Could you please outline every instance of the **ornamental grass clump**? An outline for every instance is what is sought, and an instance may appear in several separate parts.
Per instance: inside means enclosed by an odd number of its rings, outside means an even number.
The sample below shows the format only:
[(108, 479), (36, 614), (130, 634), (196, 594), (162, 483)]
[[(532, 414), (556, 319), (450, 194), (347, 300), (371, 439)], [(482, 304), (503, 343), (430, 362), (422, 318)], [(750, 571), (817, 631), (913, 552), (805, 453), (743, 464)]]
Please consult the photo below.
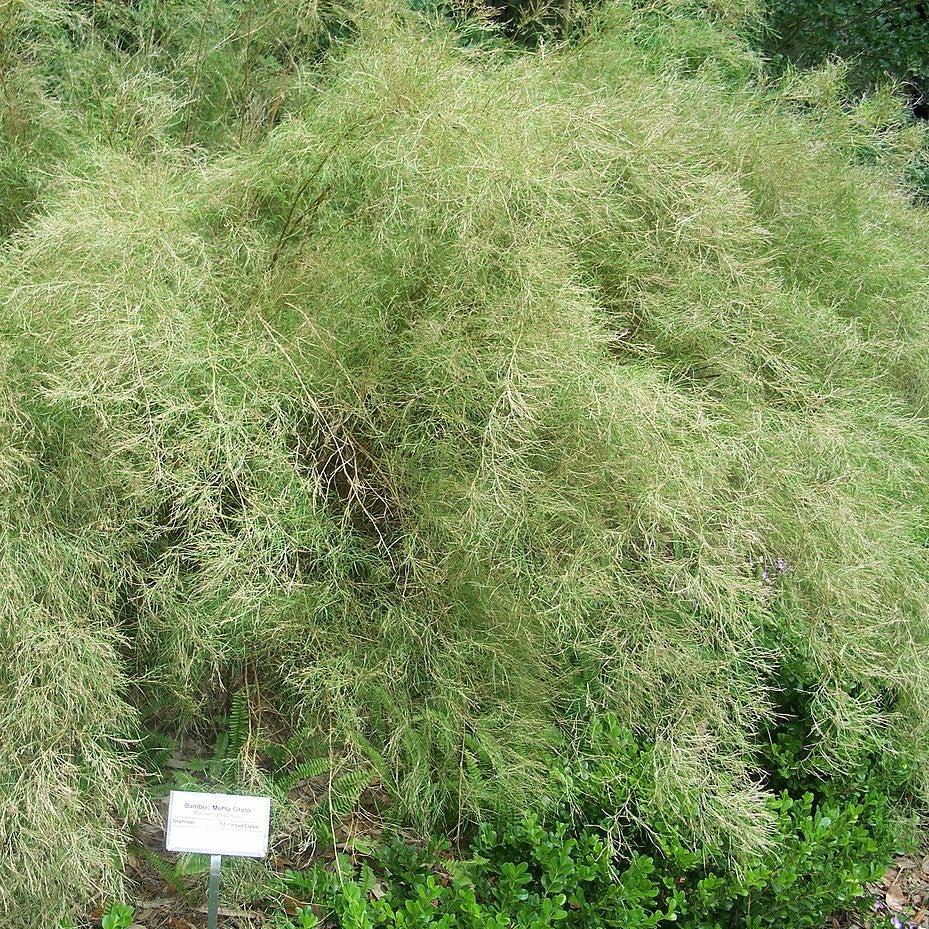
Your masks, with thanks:
[(929, 488), (929, 226), (885, 166), (854, 164), (828, 133), (770, 90), (737, 88), (708, 61), (683, 63), (637, 44), (636, 15), (623, 3), (610, 6), (579, 45), (527, 55), (460, 44), (453, 33), (385, 5), (358, 10), (337, 56), (292, 75), (285, 113), (206, 152), (169, 125), (139, 129), (153, 145), (99, 136), (89, 115), (72, 114), (75, 145), (4, 248), (0, 273), (0, 487), (3, 598), (0, 602), (0, 909), (5, 925), (31, 925), (37, 912), (65, 913), (118, 886), (123, 839), (140, 806), (139, 728), (209, 735), (231, 692), (244, 689), (253, 712), (242, 767), (261, 777), (263, 743), (285, 731), (311, 734), (339, 773), (367, 770), (391, 798), (390, 815), (423, 830), (452, 830), (505, 810), (542, 811), (583, 801), (583, 783), (566, 777), (593, 719), (608, 713), (649, 749), (614, 770), (623, 821), (740, 866), (770, 850), (777, 828), (759, 756), (787, 692), (800, 693), (812, 736), (802, 761), (809, 773), (847, 772), (882, 754), (898, 758), (910, 800), (928, 797), (927, 492)]

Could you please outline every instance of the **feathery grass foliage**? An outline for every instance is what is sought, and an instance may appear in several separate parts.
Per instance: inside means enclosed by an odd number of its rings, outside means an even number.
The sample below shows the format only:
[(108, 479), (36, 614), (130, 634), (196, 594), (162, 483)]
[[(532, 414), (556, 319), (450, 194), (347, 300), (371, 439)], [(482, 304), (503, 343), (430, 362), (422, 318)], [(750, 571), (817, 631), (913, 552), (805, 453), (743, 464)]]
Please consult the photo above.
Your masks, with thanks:
[(43, 191), (62, 171), (83, 173), (90, 168), (83, 158), (89, 147), (100, 144), (145, 161), (179, 145), (194, 154), (248, 146), (287, 113), (302, 79), (351, 30), (350, 11), (335, 0), (318, 3), (305, 0), (92, 0), (4, 0), (0, 5), (0, 219), (0, 239), (15, 230), (41, 203)]
[[(790, 96), (733, 80), (727, 43), (688, 56), (673, 24), (644, 46), (635, 9), (610, 4), (579, 46), (530, 55), (462, 46), (455, 34), (385, 4), (358, 9), (339, 55), (305, 68), (303, 28), (268, 14), (237, 36), (235, 74), (172, 50), (160, 72), (135, 47), (170, 49), (182, 14), (172, 4), (119, 4), (105, 30), (126, 60), (101, 84), (93, 41), (68, 45), (57, 85), (24, 53), (18, 66), (61, 141), (31, 218), (22, 216), (0, 259), (0, 476), (3, 531), (0, 695), (0, 912), (9, 926), (117, 886), (123, 829), (134, 813), (140, 713), (150, 728), (211, 731), (232, 690), (261, 693), (240, 747), (254, 772), (263, 712), (322, 739), (339, 777), (374, 771), (402, 819), (445, 829), (503, 810), (547, 810), (576, 796), (561, 772), (580, 750), (592, 717), (609, 711), (649, 750), (615, 772), (638, 824), (742, 866), (776, 842), (777, 824), (759, 756), (785, 687), (802, 693), (812, 735), (803, 764), (809, 772), (845, 772), (883, 752), (912, 762), (903, 792), (926, 798), (929, 669), (926, 564), (929, 367), (927, 215), (907, 205), (886, 158), (850, 162), (847, 123), (800, 114)], [(267, 117), (263, 63), (293, 54), (287, 108)], [(99, 28), (110, 7), (96, 3), (79, 20), (45, 17), (45, 31)], [(258, 22), (293, 31), (265, 41)], [(205, 3), (191, 22), (215, 28)]]

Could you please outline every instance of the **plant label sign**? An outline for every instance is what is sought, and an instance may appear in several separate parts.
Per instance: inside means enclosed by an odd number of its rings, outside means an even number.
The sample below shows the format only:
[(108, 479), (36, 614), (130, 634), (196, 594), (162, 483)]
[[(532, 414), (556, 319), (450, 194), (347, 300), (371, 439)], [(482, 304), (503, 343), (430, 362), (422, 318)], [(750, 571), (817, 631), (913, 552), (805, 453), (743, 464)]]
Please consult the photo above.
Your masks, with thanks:
[(166, 847), (167, 851), (219, 855), (225, 855), (260, 858), (265, 856), (268, 848), (270, 813), (270, 798), (181, 791), (170, 791), (166, 831)]

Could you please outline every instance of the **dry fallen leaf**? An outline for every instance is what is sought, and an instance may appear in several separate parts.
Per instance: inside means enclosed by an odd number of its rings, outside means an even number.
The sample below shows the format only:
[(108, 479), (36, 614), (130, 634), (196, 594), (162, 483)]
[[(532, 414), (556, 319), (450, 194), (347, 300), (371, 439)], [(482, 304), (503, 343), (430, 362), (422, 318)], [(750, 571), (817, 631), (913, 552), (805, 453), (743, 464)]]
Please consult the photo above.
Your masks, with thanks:
[[(250, 918), (258, 914), (251, 911), (224, 907), (220, 906), (217, 910), (217, 915), (226, 918)], [(197, 912), (206, 915), (208, 911), (207, 907), (198, 907)]]
[(885, 889), (885, 898), (888, 908), (896, 912), (902, 912), (905, 904), (905, 898), (899, 883), (895, 882)]
[(150, 909), (163, 907), (171, 904), (175, 902), (175, 898), (171, 897), (164, 897), (156, 899), (137, 901), (136, 906), (137, 908)]
[(183, 917), (174, 917), (169, 920), (169, 925), (174, 929), (196, 929), (195, 926)]

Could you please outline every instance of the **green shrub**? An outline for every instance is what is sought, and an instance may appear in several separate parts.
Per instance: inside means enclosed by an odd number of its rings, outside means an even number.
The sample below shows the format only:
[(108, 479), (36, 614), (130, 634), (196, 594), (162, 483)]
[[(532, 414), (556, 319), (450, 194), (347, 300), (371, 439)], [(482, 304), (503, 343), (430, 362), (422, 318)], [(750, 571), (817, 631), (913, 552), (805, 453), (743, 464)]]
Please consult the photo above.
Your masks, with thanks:
[(133, 908), (124, 904), (115, 903), (111, 905), (101, 919), (101, 929), (126, 929), (133, 923), (135, 912)]
[[(582, 817), (562, 818), (545, 827), (531, 817), (497, 828), (481, 827), (461, 860), (434, 846), (418, 850), (397, 841), (380, 851), (372, 865), (357, 866), (343, 858), (335, 871), (288, 872), (282, 879), (282, 890), (306, 907), (333, 917), (342, 929), (386, 929), (422, 927), (563, 927), (567, 929), (634, 929), (675, 924), (683, 929), (764, 928), (819, 929), (836, 910), (854, 908), (863, 896), (865, 884), (883, 873), (899, 838), (895, 824), (895, 798), (873, 771), (857, 783), (820, 780), (813, 791), (790, 795), (785, 789), (768, 800), (774, 819), (771, 851), (736, 869), (711, 848), (692, 850), (670, 838), (642, 833), (631, 819), (617, 830), (616, 816), (628, 813), (623, 807), (601, 808), (599, 828), (583, 825), (595, 811), (589, 802)], [(773, 756), (774, 776), (796, 785), (802, 745), (785, 734)], [(612, 724), (608, 728), (620, 751), (609, 761), (634, 770), (643, 761), (640, 752), (630, 756), (631, 735)], [(607, 774), (585, 766), (587, 785)]]
[(589, 929), (616, 927), (646, 929), (673, 917), (676, 895), (659, 905), (660, 886), (654, 879), (654, 865), (648, 857), (638, 857), (617, 872), (604, 836), (589, 829), (570, 837), (565, 822), (548, 831), (532, 818), (498, 831), (485, 827), (480, 829), (466, 861), (444, 857), (439, 863), (400, 843), (380, 853), (373, 867), (341, 865), (348, 873), (341, 875), (318, 868), (310, 873), (288, 873), (282, 884), (293, 897), (331, 913), (339, 926), (353, 929), (382, 927), (488, 929), (514, 927)]
[[(863, 0), (769, 0), (765, 7), (764, 27), (757, 34), (760, 39), (759, 46), (770, 59), (776, 72), (814, 69), (823, 74), (840, 74), (840, 80), (833, 85), (839, 96), (833, 103), (850, 107), (861, 100), (866, 110), (876, 94), (892, 85), (900, 99), (907, 99), (912, 116), (922, 120), (929, 114), (929, 6), (916, 2), (876, 4)], [(921, 202), (929, 193), (929, 183), (924, 166), (929, 155), (929, 146), (925, 143), (912, 152), (907, 167), (907, 185), (916, 200)]]
[(870, 0), (766, 0), (765, 48), (781, 66), (788, 62), (799, 68), (817, 67), (834, 55), (851, 62), (850, 89), (854, 94), (869, 90), (889, 79), (908, 84), (914, 101), (925, 107), (924, 96), (929, 93), (929, 8), (919, 2), (875, 3)]

